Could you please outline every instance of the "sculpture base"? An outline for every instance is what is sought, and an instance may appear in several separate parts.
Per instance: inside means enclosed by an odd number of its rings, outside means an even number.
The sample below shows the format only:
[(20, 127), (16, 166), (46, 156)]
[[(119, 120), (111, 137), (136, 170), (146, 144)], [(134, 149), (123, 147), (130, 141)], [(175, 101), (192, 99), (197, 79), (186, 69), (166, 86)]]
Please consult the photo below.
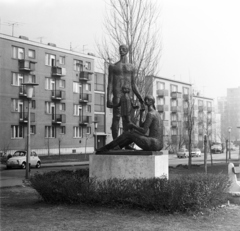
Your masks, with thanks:
[(168, 151), (166, 150), (156, 152), (148, 152), (144, 154), (139, 155), (135, 155), (131, 150), (128, 155), (126, 153), (129, 151), (125, 151), (123, 155), (119, 153), (116, 156), (114, 153), (110, 152), (94, 155), (90, 155), (89, 164), (89, 176), (97, 179), (98, 180), (105, 180), (113, 178), (125, 179), (136, 178), (148, 178), (159, 177), (163, 178), (164, 177), (168, 179), (169, 173), (168, 166), (169, 168), (168, 161)]

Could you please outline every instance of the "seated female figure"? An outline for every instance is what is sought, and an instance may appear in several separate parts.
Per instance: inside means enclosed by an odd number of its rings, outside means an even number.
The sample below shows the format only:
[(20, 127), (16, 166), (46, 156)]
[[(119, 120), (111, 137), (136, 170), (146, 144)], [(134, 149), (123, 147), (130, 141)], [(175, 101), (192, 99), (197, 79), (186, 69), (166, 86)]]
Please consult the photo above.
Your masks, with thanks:
[[(128, 124), (128, 129), (132, 131), (123, 132), (121, 135), (111, 142), (103, 147), (97, 150), (99, 152), (108, 151), (118, 146), (121, 148), (127, 146), (133, 142), (145, 151), (160, 151), (163, 147), (163, 127), (161, 119), (159, 114), (155, 108), (155, 101), (154, 97), (147, 95), (144, 100), (148, 110), (145, 121), (143, 123), (142, 120), (143, 114), (143, 110), (140, 111), (140, 127), (132, 123)], [(148, 130), (149, 134), (147, 135)]]

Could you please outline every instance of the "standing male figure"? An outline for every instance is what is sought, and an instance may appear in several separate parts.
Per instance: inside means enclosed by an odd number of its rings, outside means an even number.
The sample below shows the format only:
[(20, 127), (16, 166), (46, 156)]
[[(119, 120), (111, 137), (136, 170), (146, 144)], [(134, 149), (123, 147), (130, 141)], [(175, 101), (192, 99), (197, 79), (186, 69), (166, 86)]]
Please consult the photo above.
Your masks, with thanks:
[(112, 130), (112, 136), (114, 140), (118, 137), (119, 125), (120, 117), (121, 115), (120, 110), (122, 110), (118, 107), (113, 107), (113, 105), (118, 105), (121, 97), (122, 92), (121, 91), (122, 87), (125, 86), (129, 88), (136, 95), (139, 100), (141, 104), (143, 104), (143, 100), (141, 96), (135, 83), (135, 71), (133, 65), (127, 62), (127, 58), (128, 48), (126, 45), (122, 45), (119, 47), (120, 59), (117, 63), (109, 65), (108, 85), (107, 90), (107, 106), (108, 108), (113, 108)]

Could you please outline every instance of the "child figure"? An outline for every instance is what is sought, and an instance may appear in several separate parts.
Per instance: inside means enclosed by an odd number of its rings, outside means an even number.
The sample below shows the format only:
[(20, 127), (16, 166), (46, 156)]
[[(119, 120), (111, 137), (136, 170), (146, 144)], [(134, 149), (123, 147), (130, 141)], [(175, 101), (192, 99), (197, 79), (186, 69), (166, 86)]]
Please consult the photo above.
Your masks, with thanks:
[(124, 86), (122, 88), (122, 93), (123, 93), (118, 104), (113, 106), (114, 108), (122, 106), (121, 107), (121, 114), (123, 126), (123, 131), (127, 131), (128, 129), (127, 130), (128, 125), (131, 121), (131, 110), (132, 108), (135, 109), (139, 108), (139, 106), (135, 106), (133, 103), (129, 93), (130, 93), (130, 89), (128, 87)]

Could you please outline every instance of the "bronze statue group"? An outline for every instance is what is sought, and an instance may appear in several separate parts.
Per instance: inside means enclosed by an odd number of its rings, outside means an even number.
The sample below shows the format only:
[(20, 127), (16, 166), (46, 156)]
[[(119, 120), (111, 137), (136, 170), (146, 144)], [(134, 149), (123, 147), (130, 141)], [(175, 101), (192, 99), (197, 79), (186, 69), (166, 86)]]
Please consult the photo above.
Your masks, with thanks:
[[(119, 47), (120, 59), (117, 63), (109, 65), (108, 85), (107, 92), (107, 108), (113, 108), (112, 133), (113, 141), (96, 151), (99, 152), (106, 152), (113, 149), (132, 149), (131, 144), (134, 143), (145, 151), (160, 151), (163, 147), (163, 127), (161, 119), (155, 107), (155, 100), (153, 96), (147, 95), (145, 96), (144, 101), (142, 98), (135, 83), (135, 71), (133, 65), (127, 62), (127, 57), (128, 49), (126, 45), (122, 45)], [(133, 102), (131, 96), (132, 91), (136, 96), (141, 104), (140, 112), (139, 127), (131, 121), (131, 110), (139, 108)], [(120, 136), (118, 136), (120, 117), (122, 118), (123, 132)], [(143, 122), (144, 112), (146, 114)]]

